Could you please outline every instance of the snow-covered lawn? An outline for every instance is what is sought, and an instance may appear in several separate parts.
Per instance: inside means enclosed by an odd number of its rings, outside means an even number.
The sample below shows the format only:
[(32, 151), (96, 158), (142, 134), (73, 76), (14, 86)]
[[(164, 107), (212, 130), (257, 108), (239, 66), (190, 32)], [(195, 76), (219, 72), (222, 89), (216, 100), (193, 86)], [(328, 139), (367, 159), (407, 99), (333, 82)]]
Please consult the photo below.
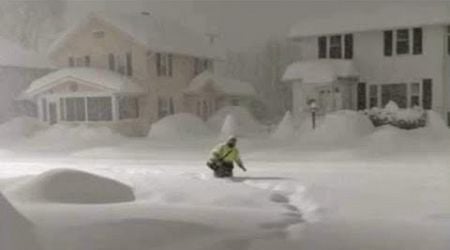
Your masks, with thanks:
[[(24, 141), (2, 146), (0, 154), (0, 189), (19, 212), (32, 223), (39, 239), (35, 249), (45, 250), (106, 249), (110, 250), (137, 249), (242, 249), (379, 250), (442, 250), (450, 250), (450, 192), (449, 141), (444, 133), (438, 138), (429, 130), (401, 131), (387, 126), (376, 130), (358, 141), (344, 146), (326, 145), (311, 141), (310, 147), (303, 144), (284, 144), (272, 139), (244, 139), (240, 141), (241, 153), (249, 171), (245, 173), (236, 170), (236, 178), (229, 180), (214, 179), (204, 164), (209, 150), (218, 141), (213, 138), (198, 140), (171, 141), (123, 138), (107, 135), (108, 140), (92, 138), (87, 144), (82, 139), (52, 144), (40, 137), (41, 145), (29, 137)], [(117, 180), (134, 188), (136, 200), (119, 203), (66, 203), (44, 200), (29, 199), (15, 189), (30, 182), (36, 182), (37, 175), (56, 168), (76, 169)], [(56, 186), (69, 195), (74, 195), (60, 183)], [(96, 186), (91, 192), (107, 192)], [(58, 137), (50, 132), (46, 139)], [(67, 137), (77, 137), (77, 133), (73, 131)], [(4, 246), (4, 238), (0, 237), (0, 246)]]

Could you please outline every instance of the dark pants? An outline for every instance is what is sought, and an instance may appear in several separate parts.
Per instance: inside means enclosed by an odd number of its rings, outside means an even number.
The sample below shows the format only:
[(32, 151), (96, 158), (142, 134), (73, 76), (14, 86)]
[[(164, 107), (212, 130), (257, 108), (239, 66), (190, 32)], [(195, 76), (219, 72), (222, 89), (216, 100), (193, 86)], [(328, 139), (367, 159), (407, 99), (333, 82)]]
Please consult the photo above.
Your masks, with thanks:
[(219, 164), (218, 164), (214, 162), (208, 162), (207, 164), (214, 172), (214, 176), (218, 178), (233, 177), (233, 170), (234, 166), (233, 162), (222, 162)]

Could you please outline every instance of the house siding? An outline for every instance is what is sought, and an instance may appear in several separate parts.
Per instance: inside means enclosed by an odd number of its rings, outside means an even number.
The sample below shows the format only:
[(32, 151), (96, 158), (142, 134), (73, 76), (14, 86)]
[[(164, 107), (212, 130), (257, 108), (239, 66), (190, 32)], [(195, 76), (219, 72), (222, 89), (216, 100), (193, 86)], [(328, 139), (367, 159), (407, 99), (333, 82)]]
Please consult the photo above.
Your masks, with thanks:
[[(370, 85), (375, 84), (380, 85), (398, 83), (422, 83), (423, 79), (432, 79), (433, 83), (433, 92), (432, 109), (445, 116), (450, 107), (446, 100), (449, 96), (448, 89), (448, 80), (446, 80), (443, 73), (445, 64), (444, 60), (445, 48), (445, 30), (443, 26), (427, 26), (423, 27), (423, 43), (422, 54), (418, 55), (409, 54), (405, 55), (396, 55), (395, 50), (392, 56), (388, 57), (384, 55), (384, 40), (383, 31), (373, 31), (354, 33), (354, 49), (353, 60), (356, 67), (360, 73), (360, 81)], [(314, 59), (318, 59), (318, 46), (317, 37), (301, 38), (302, 59), (309, 60)], [(412, 33), (409, 38), (412, 39)], [(368, 99), (365, 103), (369, 103)]]
[[(125, 61), (127, 52), (131, 52), (132, 56), (132, 72), (131, 79), (142, 86), (147, 91), (147, 95), (139, 99), (140, 105), (140, 122), (145, 134), (150, 127), (150, 124), (158, 120), (158, 97), (173, 98), (176, 113), (189, 111), (185, 107), (183, 91), (194, 77), (194, 57), (182, 55), (173, 55), (173, 71), (172, 76), (158, 76), (156, 66), (156, 52), (150, 51), (144, 46), (134, 40), (125, 33), (111, 25), (95, 18), (93, 18), (77, 32), (72, 33), (72, 36), (64, 46), (51, 55), (51, 59), (56, 62), (59, 67), (69, 67), (69, 57), (79, 57), (90, 56), (90, 68), (109, 69), (109, 54), (121, 55)], [(92, 33), (96, 31), (103, 31), (105, 35), (101, 38), (96, 38)]]

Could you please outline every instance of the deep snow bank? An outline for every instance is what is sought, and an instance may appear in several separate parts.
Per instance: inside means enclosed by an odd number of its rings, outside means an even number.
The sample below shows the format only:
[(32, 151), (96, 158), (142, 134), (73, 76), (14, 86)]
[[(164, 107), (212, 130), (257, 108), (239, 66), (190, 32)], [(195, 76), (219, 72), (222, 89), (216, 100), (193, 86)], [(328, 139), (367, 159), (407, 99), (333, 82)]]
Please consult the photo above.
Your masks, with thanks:
[(17, 210), (13, 206), (0, 192), (0, 248), (3, 250), (37, 250), (41, 249), (38, 244), (34, 230), (34, 225), (27, 219)]
[(124, 137), (107, 127), (93, 127), (86, 125), (72, 125), (56, 124), (45, 129), (38, 131), (32, 136), (24, 141), (23, 145), (37, 149), (48, 149), (63, 150), (79, 148), (86, 148), (98, 146), (115, 144), (124, 140)]
[(7, 143), (21, 139), (32, 135), (38, 131), (43, 129), (47, 126), (35, 118), (27, 117), (18, 117), (11, 120), (0, 125), (0, 136), (2, 144)]
[[(343, 110), (328, 114), (327, 114), (323, 120), (318, 123), (316, 130), (308, 129), (300, 131), (300, 143), (307, 145), (314, 145), (329, 146), (348, 145), (359, 141), (364, 137), (372, 133), (375, 128), (369, 119), (364, 115), (358, 112), (347, 110)], [(312, 126), (308, 124), (305, 126)]]
[(159, 139), (180, 140), (187, 139), (204, 138), (212, 135), (212, 133), (203, 121), (197, 117), (191, 114), (185, 113), (181, 113), (166, 117), (157, 122), (152, 125), (149, 136), (150, 138)]
[(237, 125), (236, 132), (236, 136), (256, 136), (267, 131), (265, 127), (258, 122), (248, 110), (242, 107), (236, 106), (228, 106), (221, 109), (215, 114), (207, 121), (208, 126), (212, 128), (215, 131), (221, 131), (222, 128), (227, 117), (230, 115), (235, 119)]
[(5, 191), (8, 196), (18, 201), (31, 202), (56, 203), (89, 204), (115, 203), (132, 201), (135, 199), (133, 190), (128, 186), (117, 181), (89, 173), (76, 170), (66, 169), (57, 169), (45, 172), (42, 174), (25, 181), (12, 186)]

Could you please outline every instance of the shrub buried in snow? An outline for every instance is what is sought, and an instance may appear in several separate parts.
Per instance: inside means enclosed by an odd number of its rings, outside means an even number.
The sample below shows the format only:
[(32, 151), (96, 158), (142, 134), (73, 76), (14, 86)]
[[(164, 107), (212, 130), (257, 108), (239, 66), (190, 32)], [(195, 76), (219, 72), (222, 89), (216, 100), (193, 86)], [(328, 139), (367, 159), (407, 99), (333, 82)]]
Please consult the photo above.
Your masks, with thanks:
[(416, 107), (409, 109), (400, 109), (395, 102), (391, 101), (383, 108), (385, 109), (373, 108), (364, 112), (369, 118), (376, 127), (387, 125), (391, 125), (403, 129), (414, 129), (426, 126), (427, 115), (425, 111), (421, 108), (416, 106)]

